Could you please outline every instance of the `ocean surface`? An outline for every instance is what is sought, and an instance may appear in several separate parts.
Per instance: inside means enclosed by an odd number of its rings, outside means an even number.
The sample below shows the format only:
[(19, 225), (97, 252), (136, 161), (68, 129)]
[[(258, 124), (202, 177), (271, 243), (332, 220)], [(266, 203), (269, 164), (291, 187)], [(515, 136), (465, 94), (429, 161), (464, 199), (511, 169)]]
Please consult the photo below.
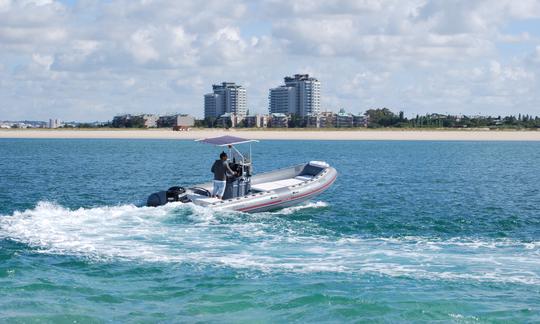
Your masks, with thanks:
[(430, 321), (453, 322), (540, 322), (540, 142), (486, 142), (264, 141), (253, 146), (256, 173), (311, 160), (324, 160), (335, 166), (340, 175), (332, 188), (314, 200), (297, 207), (266, 213), (217, 212), (197, 206), (174, 204), (156, 208), (137, 207), (150, 193), (176, 185), (201, 183), (210, 178), (209, 168), (220, 150), (190, 141), (164, 140), (48, 140), (0, 139), (0, 322), (222, 322), (413, 322)]

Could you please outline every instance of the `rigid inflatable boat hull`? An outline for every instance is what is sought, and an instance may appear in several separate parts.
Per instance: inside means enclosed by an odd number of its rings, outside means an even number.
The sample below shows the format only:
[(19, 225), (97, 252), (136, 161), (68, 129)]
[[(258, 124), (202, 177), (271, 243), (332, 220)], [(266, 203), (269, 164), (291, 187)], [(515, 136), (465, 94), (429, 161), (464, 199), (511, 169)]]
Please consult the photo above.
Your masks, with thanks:
[[(337, 177), (337, 172), (334, 168), (323, 162), (323, 164), (315, 164), (311, 163), (302, 164), (283, 169), (256, 175), (250, 179), (250, 189), (247, 195), (221, 200), (198, 194), (188, 193), (183, 197), (183, 202), (191, 202), (198, 205), (218, 210), (228, 210), (246, 212), (260, 212), (269, 211), (294, 206), (313, 198), (319, 195), (328, 189), (333, 184)], [(193, 187), (203, 189), (211, 192), (212, 186), (211, 182)]]

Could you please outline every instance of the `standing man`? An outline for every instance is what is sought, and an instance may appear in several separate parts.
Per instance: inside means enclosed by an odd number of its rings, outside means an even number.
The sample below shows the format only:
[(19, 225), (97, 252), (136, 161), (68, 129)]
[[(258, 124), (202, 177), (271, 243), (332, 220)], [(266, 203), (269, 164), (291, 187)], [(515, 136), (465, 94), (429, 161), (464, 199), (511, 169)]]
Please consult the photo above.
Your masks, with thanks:
[(231, 169), (227, 161), (228, 157), (226, 153), (222, 152), (220, 155), (220, 159), (215, 161), (210, 171), (214, 174), (213, 189), (212, 196), (222, 200), (225, 191), (227, 175), (231, 176), (235, 174)]

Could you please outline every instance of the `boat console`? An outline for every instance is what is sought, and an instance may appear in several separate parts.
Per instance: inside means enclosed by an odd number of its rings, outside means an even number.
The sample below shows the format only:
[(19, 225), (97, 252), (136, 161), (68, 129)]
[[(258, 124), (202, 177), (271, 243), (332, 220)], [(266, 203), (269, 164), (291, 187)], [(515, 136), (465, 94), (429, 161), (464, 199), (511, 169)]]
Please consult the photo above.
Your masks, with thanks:
[(251, 182), (251, 164), (248, 160), (244, 158), (240, 161), (236, 162), (236, 158), (233, 158), (233, 162), (229, 163), (230, 168), (237, 174), (227, 178), (225, 190), (223, 197), (223, 199), (228, 199), (245, 196), (250, 192), (251, 188), (250, 186)]

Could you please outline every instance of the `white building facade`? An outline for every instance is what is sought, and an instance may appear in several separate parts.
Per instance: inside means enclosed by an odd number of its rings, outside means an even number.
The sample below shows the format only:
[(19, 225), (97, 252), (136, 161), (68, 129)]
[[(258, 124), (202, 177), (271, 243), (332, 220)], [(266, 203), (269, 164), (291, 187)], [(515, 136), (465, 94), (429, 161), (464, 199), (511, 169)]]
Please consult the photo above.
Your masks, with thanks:
[(55, 129), (55, 128), (59, 128), (61, 126), (61, 122), (57, 119), (49, 119), (48, 126), (48, 128)]
[(276, 88), (270, 89), (269, 96), (269, 112), (272, 113), (295, 114), (302, 117), (310, 115), (315, 115), (319, 113), (321, 109), (320, 96), (320, 90), (321, 86), (319, 81), (315, 78), (311, 77), (307, 74), (296, 74), (292, 77), (284, 77), (285, 84)]
[(224, 82), (220, 85), (213, 85), (213, 93), (206, 94), (204, 97), (204, 114), (205, 118), (210, 117), (219, 117), (226, 113), (235, 114), (239, 116), (245, 116), (247, 113), (247, 93), (245, 88), (232, 82)]

